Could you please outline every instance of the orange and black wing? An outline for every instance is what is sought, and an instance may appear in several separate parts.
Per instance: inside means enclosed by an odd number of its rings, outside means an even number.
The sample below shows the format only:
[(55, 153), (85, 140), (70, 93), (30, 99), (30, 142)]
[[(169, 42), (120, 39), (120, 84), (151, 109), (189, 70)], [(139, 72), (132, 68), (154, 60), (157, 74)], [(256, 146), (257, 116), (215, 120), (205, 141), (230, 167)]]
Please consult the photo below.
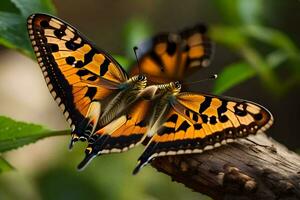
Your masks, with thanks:
[[(39, 64), (41, 68), (48, 87), (52, 95), (62, 110), (72, 129), (72, 134), (75, 140), (79, 138), (86, 139), (94, 129), (100, 114), (101, 106), (99, 102), (112, 94), (119, 84), (127, 80), (127, 75), (120, 65), (110, 56), (105, 52), (98, 49), (73, 27), (59, 19), (45, 14), (34, 14), (28, 17), (28, 30), (30, 39)], [(93, 106), (90, 105), (95, 102)]]
[(152, 137), (145, 150), (139, 159), (139, 163), (134, 173), (138, 172), (140, 168), (157, 156), (172, 155), (181, 154), (200, 153), (204, 150), (211, 149), (234, 139), (245, 137), (249, 135), (264, 131), (269, 128), (273, 122), (273, 118), (270, 112), (260, 105), (247, 101), (238, 99), (191, 93), (182, 93), (177, 96), (176, 102), (172, 104), (170, 111), (166, 114), (166, 120)]
[(149, 116), (147, 116), (151, 108), (152, 101), (147, 100), (139, 99), (131, 106), (119, 117), (104, 127), (95, 132), (91, 139), (90, 143), (86, 149), (86, 155), (82, 162), (78, 165), (78, 169), (83, 169), (92, 159), (98, 155), (112, 153), (118, 153), (126, 151), (132, 148), (141, 143), (145, 139), (148, 128)]
[(137, 65), (133, 67), (131, 73), (134, 74), (141, 73), (147, 76), (148, 80), (155, 83), (166, 83), (173, 81), (183, 80), (187, 74), (189, 74), (194, 71), (209, 65), (212, 54), (212, 44), (206, 33), (206, 27), (203, 25), (198, 25), (185, 30), (177, 34), (171, 33), (159, 34), (150, 40), (143, 43), (139, 46), (137, 53), (140, 65), (139, 69)]

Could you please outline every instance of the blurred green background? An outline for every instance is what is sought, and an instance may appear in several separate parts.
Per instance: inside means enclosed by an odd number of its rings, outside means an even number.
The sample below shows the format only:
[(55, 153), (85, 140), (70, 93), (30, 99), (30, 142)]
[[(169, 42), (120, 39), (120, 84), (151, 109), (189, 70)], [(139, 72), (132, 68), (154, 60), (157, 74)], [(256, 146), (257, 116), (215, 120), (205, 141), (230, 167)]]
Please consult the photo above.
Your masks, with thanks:
[[(73, 151), (67, 151), (69, 136), (48, 137), (52, 135), (61, 135), (66, 133), (58, 130), (67, 130), (68, 126), (59, 109), (49, 93), (38, 65), (33, 58), (33, 53), (26, 33), (26, 17), (33, 12), (44, 12), (53, 14), (75, 26), (99, 47), (113, 54), (127, 68), (134, 57), (132, 47), (155, 33), (166, 31), (177, 31), (200, 22), (207, 24), (211, 28), (209, 33), (215, 42), (216, 49), (211, 66), (187, 78), (193, 81), (202, 79), (213, 73), (218, 73), (219, 77), (216, 81), (202, 83), (193, 87), (189, 90), (210, 92), (247, 99), (262, 104), (274, 114), (275, 122), (268, 134), (295, 151), (300, 147), (300, 137), (297, 133), (300, 120), (300, 53), (300, 26), (300, 1), (296, 0), (285, 1), (279, 0), (189, 0), (184, 2), (180, 0), (167, 1), (159, 0), (126, 0), (120, 1), (80, 0), (0, 0), (0, 85), (0, 173), (0, 199), (73, 199), (104, 199), (139, 200), (172, 199), (177, 200), (210, 199), (209, 197), (193, 192), (182, 185), (174, 182), (167, 176), (150, 167), (146, 167), (136, 176), (130, 175), (142, 148), (138, 148), (123, 154), (103, 156), (95, 159), (85, 171), (77, 172), (75, 167), (83, 156), (84, 144), (77, 145)], [(38, 125), (20, 123), (16, 121), (30, 122)]]

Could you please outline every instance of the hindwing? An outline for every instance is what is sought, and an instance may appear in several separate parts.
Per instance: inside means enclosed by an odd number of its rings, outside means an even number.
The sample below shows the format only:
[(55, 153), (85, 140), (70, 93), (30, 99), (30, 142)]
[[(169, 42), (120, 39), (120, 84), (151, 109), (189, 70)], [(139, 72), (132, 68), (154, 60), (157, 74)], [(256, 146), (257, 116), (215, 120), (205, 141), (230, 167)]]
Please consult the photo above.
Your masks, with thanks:
[(139, 99), (122, 114), (109, 124), (95, 132), (91, 139), (90, 143), (86, 149), (86, 155), (82, 162), (79, 164), (78, 169), (83, 169), (92, 159), (98, 155), (112, 153), (118, 153), (126, 151), (132, 148), (141, 143), (145, 139), (148, 128), (148, 121), (149, 116), (146, 115), (150, 112), (152, 102), (148, 100)]

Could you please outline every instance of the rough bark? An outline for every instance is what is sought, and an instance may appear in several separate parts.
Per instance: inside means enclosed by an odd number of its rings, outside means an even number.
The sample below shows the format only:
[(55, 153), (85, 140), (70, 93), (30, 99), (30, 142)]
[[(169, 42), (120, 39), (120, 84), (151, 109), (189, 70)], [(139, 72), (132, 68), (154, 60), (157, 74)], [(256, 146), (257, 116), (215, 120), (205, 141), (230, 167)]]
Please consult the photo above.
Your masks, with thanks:
[(300, 156), (290, 151), (285, 147), (263, 134), (259, 134), (250, 138), (251, 141), (242, 139), (226, 145), (205, 152), (201, 154), (196, 154), (160, 157), (155, 159), (152, 164), (157, 170), (170, 176), (173, 180), (181, 183), (195, 191), (205, 194), (216, 200), (221, 200), (225, 199), (232, 200), (246, 200), (251, 199), (262, 200), (285, 200), (300, 199)]

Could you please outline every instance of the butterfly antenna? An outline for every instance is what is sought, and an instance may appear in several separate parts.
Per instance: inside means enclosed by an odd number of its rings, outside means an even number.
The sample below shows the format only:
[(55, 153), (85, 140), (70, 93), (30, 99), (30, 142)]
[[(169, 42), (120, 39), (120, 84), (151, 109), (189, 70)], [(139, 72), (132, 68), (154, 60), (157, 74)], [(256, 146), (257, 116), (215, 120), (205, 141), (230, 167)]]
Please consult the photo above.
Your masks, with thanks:
[(190, 85), (198, 83), (207, 81), (212, 80), (213, 80), (217, 79), (218, 75), (216, 74), (212, 74), (214, 75), (210, 75), (208, 78), (197, 81), (184, 83), (182, 84), (186, 85)]
[(141, 72), (139, 60), (137, 54), (138, 47), (136, 46), (134, 46), (133, 49), (136, 59), (138, 65), (138, 69), (139, 75)]

